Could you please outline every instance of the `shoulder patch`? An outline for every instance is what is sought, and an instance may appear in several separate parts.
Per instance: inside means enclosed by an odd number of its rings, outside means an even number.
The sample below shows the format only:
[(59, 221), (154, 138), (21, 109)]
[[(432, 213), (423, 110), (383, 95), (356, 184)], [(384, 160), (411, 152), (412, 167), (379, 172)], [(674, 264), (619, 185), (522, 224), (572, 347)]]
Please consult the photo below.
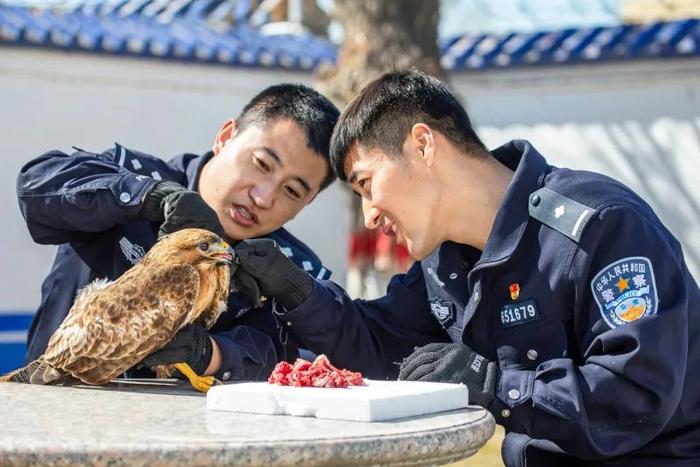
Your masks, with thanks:
[(529, 201), (529, 215), (551, 228), (556, 230), (577, 242), (579, 241), (582, 232), (587, 223), (597, 210), (573, 200), (547, 188), (542, 188), (530, 194)]
[(593, 295), (603, 318), (610, 327), (614, 328), (647, 316), (655, 315), (658, 310), (658, 298), (653, 269), (650, 260), (645, 257), (627, 257), (609, 264), (596, 274), (590, 284)]
[(129, 155), (126, 148), (119, 144), (115, 142), (115, 147), (114, 160), (120, 167), (125, 167), (128, 160), (127, 158)]

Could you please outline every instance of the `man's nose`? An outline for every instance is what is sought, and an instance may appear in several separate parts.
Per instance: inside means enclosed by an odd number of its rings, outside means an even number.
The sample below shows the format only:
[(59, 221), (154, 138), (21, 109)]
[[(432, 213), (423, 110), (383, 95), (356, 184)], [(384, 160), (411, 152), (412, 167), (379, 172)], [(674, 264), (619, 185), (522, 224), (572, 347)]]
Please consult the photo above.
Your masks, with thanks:
[(272, 207), (274, 203), (275, 187), (271, 184), (264, 183), (262, 184), (258, 184), (253, 187), (250, 192), (251, 197), (257, 207), (264, 209), (268, 209)]
[(371, 205), (369, 201), (363, 199), (362, 207), (364, 218), (365, 227), (370, 230), (374, 229), (380, 226), (380, 223), (382, 214), (381, 210)]

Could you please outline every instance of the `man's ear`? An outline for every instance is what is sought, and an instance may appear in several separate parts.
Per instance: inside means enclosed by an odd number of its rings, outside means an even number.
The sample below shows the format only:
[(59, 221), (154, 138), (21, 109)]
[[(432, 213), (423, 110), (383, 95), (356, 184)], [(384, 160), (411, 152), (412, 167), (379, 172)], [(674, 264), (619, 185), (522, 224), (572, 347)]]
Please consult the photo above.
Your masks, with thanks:
[(212, 148), (214, 155), (218, 155), (228, 140), (235, 136), (238, 130), (237, 123), (235, 119), (231, 118), (223, 123), (217, 134)]
[(435, 157), (435, 143), (434, 134), (431, 128), (425, 124), (421, 123), (416, 123), (411, 130), (411, 136), (414, 142), (416, 149), (420, 152), (423, 162), (430, 167), (433, 165)]

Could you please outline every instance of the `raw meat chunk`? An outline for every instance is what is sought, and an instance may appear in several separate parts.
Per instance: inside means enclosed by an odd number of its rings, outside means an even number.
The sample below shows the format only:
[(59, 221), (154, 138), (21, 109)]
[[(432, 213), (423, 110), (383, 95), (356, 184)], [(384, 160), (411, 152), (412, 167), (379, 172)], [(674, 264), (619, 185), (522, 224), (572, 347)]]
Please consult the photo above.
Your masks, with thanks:
[(300, 358), (292, 365), (285, 361), (278, 363), (267, 380), (271, 384), (304, 387), (344, 388), (350, 385), (363, 385), (363, 382), (361, 373), (337, 368), (331, 364), (326, 356), (322, 354), (317, 357), (313, 363)]

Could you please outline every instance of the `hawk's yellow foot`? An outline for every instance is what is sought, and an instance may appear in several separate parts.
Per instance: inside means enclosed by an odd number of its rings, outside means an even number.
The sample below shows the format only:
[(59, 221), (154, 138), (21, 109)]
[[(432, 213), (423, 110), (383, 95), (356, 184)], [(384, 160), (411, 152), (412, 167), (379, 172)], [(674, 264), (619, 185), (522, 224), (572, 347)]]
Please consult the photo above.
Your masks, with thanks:
[(172, 366), (177, 369), (185, 376), (186, 376), (195, 390), (202, 392), (207, 392), (214, 384), (221, 384), (221, 382), (212, 376), (199, 376), (185, 363), (177, 363)]

